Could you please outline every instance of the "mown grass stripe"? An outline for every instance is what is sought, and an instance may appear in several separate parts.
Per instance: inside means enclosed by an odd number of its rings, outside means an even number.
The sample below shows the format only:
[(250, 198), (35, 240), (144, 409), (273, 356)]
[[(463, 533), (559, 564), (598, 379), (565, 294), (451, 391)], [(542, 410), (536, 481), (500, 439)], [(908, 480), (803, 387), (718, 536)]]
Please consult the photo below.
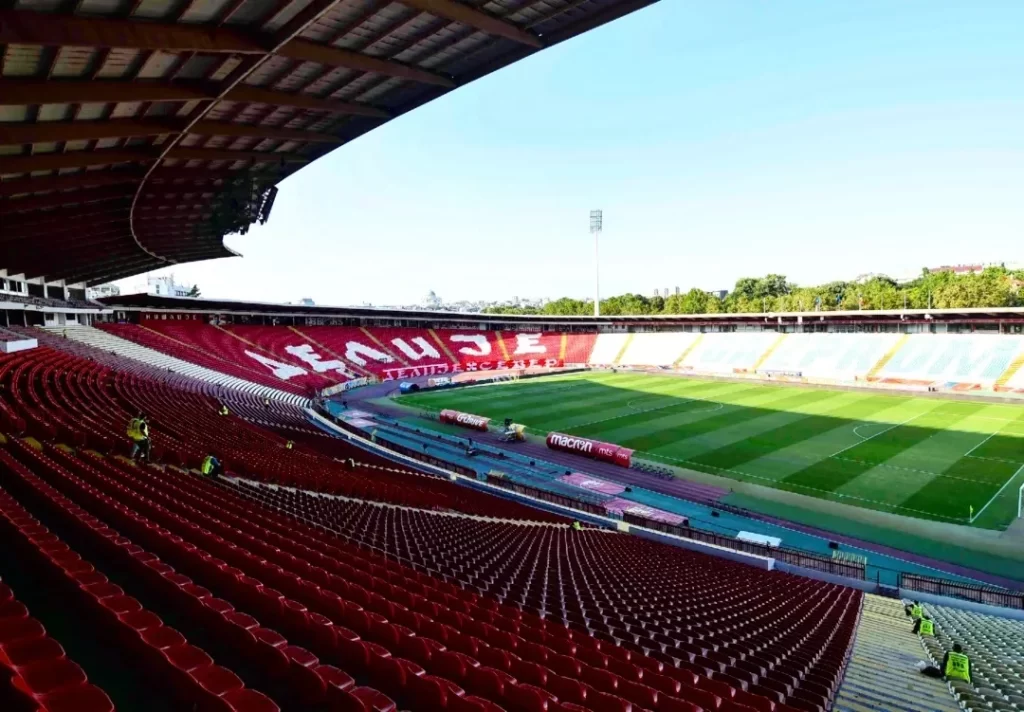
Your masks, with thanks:
[(583, 422), (594, 419), (594, 413), (602, 413), (606, 409), (612, 409), (625, 406), (636, 397), (636, 391), (603, 388), (596, 391), (575, 390), (562, 394), (563, 398), (533, 399), (526, 401), (506, 401), (503, 406), (514, 411), (518, 419), (530, 421), (536, 427), (550, 427), (557, 430), (561, 428), (565, 421), (581, 414), (585, 415)]
[(724, 402), (727, 398), (732, 401), (749, 397), (764, 397), (765, 395), (759, 388), (736, 384), (724, 384), (713, 382), (719, 387), (689, 394), (691, 398), (666, 408), (641, 412), (609, 422), (598, 421), (590, 426), (572, 429), (574, 434), (608, 440), (624, 445), (629, 438), (655, 431), (675, 428), (692, 421), (695, 413), (699, 413), (698, 418), (705, 418), (731, 406)]
[(765, 433), (782, 429), (811, 415), (822, 415), (828, 410), (836, 407), (835, 402), (853, 403), (865, 397), (861, 394), (841, 393), (830, 399), (803, 407), (803, 412), (789, 411), (778, 411), (754, 421), (735, 424), (674, 443), (658, 450), (683, 459), (694, 459), (717, 450), (726, 450), (749, 439), (761, 436)]
[(784, 488), (807, 487), (833, 491), (841, 487), (875, 466), (890, 459), (899, 453), (931, 437), (943, 427), (938, 425), (929, 427), (928, 423), (937, 420), (952, 425), (985, 406), (980, 404), (944, 403), (913, 423), (890, 430), (879, 437), (863, 443), (844, 452), (842, 459), (830, 458), (810, 466), (783, 479), (778, 485)]
[(833, 430), (851, 427), (851, 421), (871, 420), (884, 411), (898, 404), (885, 397), (868, 396), (854, 403), (841, 403), (825, 415), (810, 415), (800, 420), (752, 437), (724, 448), (691, 459), (721, 468), (732, 468), (767, 456), (780, 450)]
[(833, 393), (826, 391), (807, 390), (792, 393), (773, 402), (773, 408), (745, 408), (741, 410), (722, 413), (669, 430), (661, 430), (642, 436), (631, 438), (619, 444), (633, 449), (649, 451), (670, 443), (741, 422), (756, 419), (777, 411), (784, 410), (832, 397)]
[(523, 416), (537, 421), (537, 427), (563, 431), (571, 430), (576, 435), (580, 429), (601, 423), (625, 420), (651, 413), (670, 413), (675, 408), (691, 402), (704, 402), (703, 398), (712, 397), (735, 384), (708, 384), (668, 393), (648, 393), (638, 396), (636, 392), (623, 392), (596, 399), (576, 400), (570, 405), (556, 405), (539, 412), (528, 413)]

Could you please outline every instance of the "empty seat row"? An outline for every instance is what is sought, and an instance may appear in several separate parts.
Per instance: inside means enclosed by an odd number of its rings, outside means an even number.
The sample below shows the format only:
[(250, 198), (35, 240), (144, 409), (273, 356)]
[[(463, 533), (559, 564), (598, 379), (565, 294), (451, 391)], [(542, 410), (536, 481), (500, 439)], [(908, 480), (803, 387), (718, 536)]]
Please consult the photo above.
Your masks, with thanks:
[[(133, 673), (141, 674), (163, 694), (201, 710), (221, 712), (273, 712), (278, 707), (258, 692), (247, 690), (240, 679), (229, 670), (216, 665), (204, 651), (187, 643), (183, 636), (125, 592), (26, 511), (8, 492), (0, 492), (0, 525), (4, 530), (6, 540), (46, 575), (69, 606), (81, 611), (92, 627), (102, 632), (106, 647), (124, 649), (139, 665)], [(138, 556), (143, 554), (71, 502), (51, 489), (4, 451), (0, 449), (0, 470), (5, 488), (13, 488), (58, 509), (93, 536), (103, 538), (109, 545)], [(50, 694), (67, 696), (65, 709), (85, 712), (113, 710), (108, 698), (91, 687), (73, 688), (78, 676), (73, 668), (64, 665), (39, 672), (43, 683), (71, 687)], [(24, 641), (5, 648), (4, 657), (18, 670), (30, 670), (35, 666), (65, 658), (58, 645), (40, 636), (29, 643)], [(45, 696), (41, 706), (48, 708)]]
[[(0, 709), (16, 712), (110, 712), (115, 708), (106, 693), (90, 683), (81, 667), (68, 658), (63, 648), (47, 634), (46, 630), (15, 597), (11, 588), (0, 582)], [(15, 504), (8, 494), (0, 491), (0, 531), (5, 532), (5, 546), (16, 546), (16, 535), (10, 530), (30, 529), (33, 524)]]

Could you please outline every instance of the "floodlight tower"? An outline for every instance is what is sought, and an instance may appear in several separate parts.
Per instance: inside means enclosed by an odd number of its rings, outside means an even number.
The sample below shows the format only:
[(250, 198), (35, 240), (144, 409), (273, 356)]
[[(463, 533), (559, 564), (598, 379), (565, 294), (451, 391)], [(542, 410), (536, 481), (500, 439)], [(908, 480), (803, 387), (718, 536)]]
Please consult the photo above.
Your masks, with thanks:
[(599, 240), (603, 227), (603, 211), (599, 209), (590, 211), (590, 231), (594, 238), (595, 262), (595, 272), (594, 317), (600, 316), (600, 300), (599, 277)]

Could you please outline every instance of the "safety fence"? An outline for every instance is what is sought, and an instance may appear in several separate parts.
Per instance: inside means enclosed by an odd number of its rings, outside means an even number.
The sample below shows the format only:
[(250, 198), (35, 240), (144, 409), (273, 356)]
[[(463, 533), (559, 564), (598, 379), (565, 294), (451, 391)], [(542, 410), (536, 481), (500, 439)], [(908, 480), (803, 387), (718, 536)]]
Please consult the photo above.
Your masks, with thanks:
[(527, 496), (580, 511), (605, 517), (614, 517), (603, 506), (576, 498), (563, 495), (516, 482), (508, 478), (496, 477), (488, 477), (487, 482), (491, 485), (513, 493)]
[(745, 553), (768, 557), (793, 565), (829, 574), (862, 580), (866, 578), (866, 567), (863, 563), (836, 560), (809, 552), (782, 547), (777, 547), (746, 541), (705, 530), (698, 529), (688, 526), (680, 526), (641, 517), (633, 514), (625, 513), (622, 520), (628, 523), (669, 534)]
[(906, 589), (916, 592), (933, 594), (995, 606), (1018, 609), (1024, 609), (1024, 591), (1013, 591), (1001, 588), (934, 578), (912, 573), (901, 573), (899, 583), (900, 589)]

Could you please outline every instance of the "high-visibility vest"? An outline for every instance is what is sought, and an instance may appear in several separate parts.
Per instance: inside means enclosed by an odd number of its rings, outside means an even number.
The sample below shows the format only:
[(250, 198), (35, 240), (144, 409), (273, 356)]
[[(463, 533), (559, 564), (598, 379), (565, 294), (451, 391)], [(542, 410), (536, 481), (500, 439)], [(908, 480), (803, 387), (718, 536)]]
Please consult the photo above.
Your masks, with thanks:
[(145, 439), (148, 435), (148, 428), (143, 420), (138, 418), (133, 418), (130, 422), (127, 432), (130, 438), (137, 441)]
[(577, 531), (578, 531), (582, 530), (582, 526), (579, 521), (574, 521), (572, 524), (573, 529)]
[(293, 449), (293, 442), (289, 440), (286, 444), (286, 449), (290, 449), (289, 450)]
[(201, 473), (204, 475), (208, 475), (212, 472), (213, 466), (213, 460), (212, 456), (207, 455), (204, 459), (201, 466)]
[(220, 415), (225, 416), (229, 415), (229, 410), (226, 406), (222, 406), (220, 411)]
[(911, 615), (913, 619), (917, 619), (923, 617), (923, 607), (919, 604), (914, 604), (911, 610)]
[(944, 673), (947, 679), (959, 679), (970, 683), (969, 663), (969, 659), (967, 655), (961, 653), (949, 652), (946, 667)]
[(919, 632), (922, 636), (934, 636), (934, 624), (932, 620), (926, 619), (922, 619), (920, 623)]

